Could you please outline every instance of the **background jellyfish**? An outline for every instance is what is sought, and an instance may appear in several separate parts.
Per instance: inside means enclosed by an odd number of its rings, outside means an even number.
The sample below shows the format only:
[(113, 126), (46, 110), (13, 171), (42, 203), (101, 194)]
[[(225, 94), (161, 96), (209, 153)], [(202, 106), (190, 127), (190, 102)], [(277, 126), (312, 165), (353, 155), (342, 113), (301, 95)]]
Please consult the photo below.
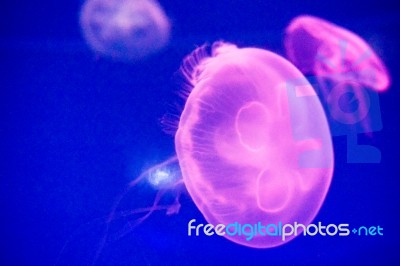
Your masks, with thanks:
[(331, 133), (336, 136), (343, 135), (348, 135), (348, 162), (380, 162), (380, 152), (374, 147), (357, 145), (357, 133), (368, 133), (381, 130), (381, 122), (378, 96), (376, 92), (386, 91), (390, 84), (390, 79), (387, 69), (381, 60), (372, 49), (362, 38), (347, 30), (322, 19), (311, 16), (300, 16), (292, 20), (286, 30), (284, 42), (287, 56), (303, 73), (312, 75), (315, 79), (315, 87), (318, 88), (321, 99), (330, 115)]
[(143, 59), (150, 55), (155, 53), (161, 49), (168, 43), (170, 35), (170, 24), (168, 19), (163, 11), (157, 2), (153, 0), (88, 0), (83, 6), (81, 11), (80, 22), (83, 34), (88, 44), (95, 52), (107, 57), (122, 61), (135, 61)]
[(390, 81), (388, 73), (384, 64), (368, 44), (362, 38), (351, 32), (334, 24), (319, 18), (311, 16), (299, 16), (291, 21), (287, 28), (284, 42), (288, 58), (304, 73), (339, 79), (350, 78), (357, 81), (364, 86), (377, 91), (384, 91), (389, 87)]
[[(331, 181), (333, 169), (333, 153), (327, 121), (322, 107), (311, 86), (300, 72), (291, 64), (283, 58), (266, 50), (251, 48), (239, 49), (233, 45), (220, 42), (213, 45), (211, 55), (207, 54), (205, 48), (200, 48), (185, 59), (182, 70), (192, 87), (183, 111), (175, 138), (175, 146), (185, 185), (193, 200), (208, 222), (212, 224), (247, 223), (290, 223), (297, 222), (309, 224), (318, 212), (326, 195)], [(268, 248), (284, 244), (280, 238), (268, 236), (255, 236), (251, 241), (247, 241), (244, 236), (226, 236), (229, 240), (242, 245), (257, 248)]]

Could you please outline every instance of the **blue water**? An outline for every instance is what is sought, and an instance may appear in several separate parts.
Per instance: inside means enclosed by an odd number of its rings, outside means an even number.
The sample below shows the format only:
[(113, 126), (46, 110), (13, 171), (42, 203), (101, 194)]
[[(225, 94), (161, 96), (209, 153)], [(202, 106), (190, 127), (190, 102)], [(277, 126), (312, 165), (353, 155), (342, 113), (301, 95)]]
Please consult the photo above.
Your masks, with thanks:
[[(181, 82), (177, 74), (182, 58), (203, 43), (222, 39), (243, 46), (265, 47), (282, 54), (283, 29), (294, 16), (306, 13), (324, 18), (350, 29), (372, 43), (392, 74), (393, 83), (388, 92), (379, 96), (383, 128), (371, 138), (361, 137), (361, 142), (372, 144), (380, 149), (382, 156), (381, 164), (347, 164), (346, 159), (346, 138), (334, 137), (335, 160), (336, 166), (332, 184), (324, 204), (315, 220), (327, 223), (348, 223), (355, 226), (382, 226), (385, 235), (372, 237), (300, 237), (281, 247), (262, 250), (246, 248), (217, 237), (187, 237), (187, 222), (194, 217), (199, 222), (206, 222), (188, 195), (184, 194), (181, 199), (182, 207), (179, 214), (167, 217), (164, 212), (158, 212), (139, 227), (107, 244), (96, 261), (96, 265), (250, 265), (281, 264), (298, 265), (327, 264), (399, 264), (398, 250), (399, 174), (399, 133), (398, 104), (400, 87), (398, 80), (400, 43), (396, 33), (400, 25), (400, 12), (386, 1), (368, 2), (335, 1), (330, 3), (315, 1), (294, 4), (290, 1), (210, 1), (160, 1), (173, 22), (172, 42), (166, 50), (140, 64), (117, 63), (95, 57), (82, 40), (78, 25), (79, 1), (44, 1), (39, 3), (28, 1), (6, 4), (1, 15), (0, 51), (1, 55), (0, 98), (1, 117), (0, 198), (1, 209), (0, 230), (0, 265), (54, 265), (58, 259), (59, 265), (88, 265), (92, 262), (104, 229), (103, 217), (108, 215), (115, 199), (129, 182), (145, 168), (162, 161), (174, 154), (173, 137), (163, 132), (159, 120), (179, 100), (177, 95)], [(139, 198), (135, 193), (127, 195), (123, 207), (148, 206), (154, 193), (151, 187), (144, 185)], [(112, 228), (123, 228), (125, 220)]]

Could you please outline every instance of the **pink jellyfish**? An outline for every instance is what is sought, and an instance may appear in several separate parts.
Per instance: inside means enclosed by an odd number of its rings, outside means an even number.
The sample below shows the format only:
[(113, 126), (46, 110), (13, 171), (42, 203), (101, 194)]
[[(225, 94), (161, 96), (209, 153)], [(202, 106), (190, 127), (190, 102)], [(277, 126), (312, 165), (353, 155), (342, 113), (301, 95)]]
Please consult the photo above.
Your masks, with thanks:
[[(299, 70), (284, 58), (266, 50), (251, 48), (238, 49), (235, 45), (218, 42), (211, 47), (211, 54), (206, 47), (199, 47), (185, 59), (181, 69), (189, 86), (187, 100), (180, 118), (175, 137), (175, 146), (177, 155), (147, 170), (129, 184), (126, 191), (117, 200), (106, 222), (106, 228), (95, 255), (94, 262), (99, 257), (103, 249), (111, 239), (119, 238), (129, 232), (149, 217), (154, 211), (164, 210), (169, 214), (177, 213), (181, 206), (178, 199), (184, 185), (196, 205), (210, 224), (273, 224), (300, 223), (306, 226), (315, 218), (325, 198), (331, 182), (333, 171), (333, 149), (327, 121), (321, 104), (313, 88)], [(146, 180), (158, 190), (153, 204), (149, 207), (120, 211), (119, 206), (126, 193)], [(254, 236), (250, 241), (246, 235), (223, 235), (229, 240), (242, 245), (255, 248), (268, 248), (285, 244), (302, 233), (304, 228), (300, 227), (296, 234), (290, 234), (284, 241), (281, 237), (267, 234)], [(110, 229), (113, 222), (121, 219), (128, 219), (128, 225), (113, 236)], [(164, 201), (164, 195), (171, 191), (175, 193), (175, 199), (172, 204)]]
[(96, 53), (116, 60), (125, 61), (136, 61), (141, 60), (155, 53), (161, 49), (168, 43), (170, 34), (170, 23), (164, 12), (155, 0), (89, 0), (82, 6), (80, 21), (83, 34), (88, 44)]
[[(362, 38), (351, 32), (334, 24), (319, 18), (311, 16), (299, 16), (291, 21), (287, 28), (284, 42), (287, 55), (290, 61), (294, 63), (303, 73), (315, 75), (319, 81), (323, 100), (327, 102), (328, 108), (332, 117), (343, 124), (354, 124), (361, 121), (366, 132), (370, 131), (369, 121), (367, 116), (370, 106), (369, 97), (363, 88), (368, 88), (378, 92), (386, 91), (390, 84), (390, 80), (388, 72), (384, 64), (368, 44)], [(356, 112), (346, 112), (343, 108), (339, 108), (339, 97), (352, 93), (357, 100), (359, 105)]]
[(345, 75), (357, 81), (362, 85), (377, 91), (384, 91), (390, 86), (390, 79), (388, 73), (384, 64), (372, 49), (362, 38), (351, 32), (345, 29), (327, 21), (313, 16), (299, 16), (292, 20), (290, 24), (286, 29), (285, 41), (284, 42), (288, 58), (304, 73), (343, 79)]
[[(320, 209), (329, 188), (333, 172), (333, 155), (331, 139), (327, 122), (322, 106), (312, 87), (298, 69), (282, 57), (265, 50), (253, 48), (238, 49), (235, 45), (219, 42), (214, 44), (210, 55), (201, 47), (186, 58), (182, 68), (191, 90), (180, 118), (179, 125), (175, 138), (175, 144), (184, 183), (193, 200), (208, 222), (215, 225), (235, 223), (246, 224), (292, 223), (296, 222), (308, 225), (314, 218)], [(226, 238), (238, 244), (256, 248), (268, 248), (282, 245), (296, 236), (292, 235), (284, 242), (279, 237), (259, 235), (248, 241), (245, 236), (224, 234)]]
[(378, 56), (362, 38), (347, 30), (325, 20), (311, 16), (299, 16), (291, 21), (286, 30), (284, 42), (287, 56), (304, 74), (310, 74), (316, 77), (317, 82), (316, 87), (320, 87), (320, 96), (330, 116), (330, 122), (333, 135), (347, 135), (348, 141), (348, 162), (365, 163), (380, 163), (380, 151), (373, 146), (357, 144), (357, 133), (366, 133), (371, 136), (371, 132), (379, 131), (381, 127), (378, 93), (387, 90), (390, 85), (390, 76), (384, 64)]

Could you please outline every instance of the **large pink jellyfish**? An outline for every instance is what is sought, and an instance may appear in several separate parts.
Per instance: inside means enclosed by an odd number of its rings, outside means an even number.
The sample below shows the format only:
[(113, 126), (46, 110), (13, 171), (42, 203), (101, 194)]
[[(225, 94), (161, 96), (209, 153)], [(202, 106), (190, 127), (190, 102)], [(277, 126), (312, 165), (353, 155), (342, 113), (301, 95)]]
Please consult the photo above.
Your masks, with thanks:
[(125, 61), (135, 61), (143, 59), (157, 52), (168, 43), (170, 35), (170, 24), (168, 19), (158, 3), (154, 0), (88, 0), (82, 7), (80, 21), (83, 34), (87, 42), (92, 49), (99, 54), (116, 60)]
[[(200, 47), (185, 59), (182, 66), (182, 72), (190, 85), (185, 106), (180, 118), (175, 138), (176, 151), (177, 155), (145, 171), (128, 185), (127, 189), (116, 201), (106, 221), (104, 232), (97, 246), (93, 261), (93, 265), (108, 244), (130, 232), (145, 220), (155, 211), (164, 210), (169, 214), (177, 213), (181, 206), (178, 200), (184, 184), (195, 204), (210, 224), (273, 224), (300, 223), (306, 226), (315, 218), (325, 198), (331, 182), (333, 171), (333, 153), (331, 139), (326, 118), (320, 102), (313, 88), (300, 71), (285, 59), (269, 51), (253, 48), (240, 49), (231, 44), (217, 42), (211, 48), (211, 53), (207, 53), (207, 47)], [(119, 207), (124, 197), (144, 180), (159, 191), (150, 207), (131, 209), (121, 212)], [(261, 248), (275, 247), (286, 243), (302, 233), (302, 227), (297, 233), (286, 237), (284, 242), (280, 236), (256, 235), (249, 241), (245, 235), (223, 235), (229, 240), (248, 247)], [(113, 222), (128, 219), (126, 226), (114, 233)], [(166, 202), (164, 196), (171, 191), (175, 199), (173, 203)], [(61, 252), (60, 257), (72, 242), (68, 241)]]
[(371, 136), (371, 132), (379, 131), (381, 127), (378, 93), (387, 90), (390, 85), (390, 76), (383, 62), (367, 43), (359, 36), (343, 28), (322, 19), (311, 16), (299, 16), (291, 21), (286, 30), (284, 42), (287, 56), (304, 74), (310, 74), (316, 77), (317, 82), (316, 86), (320, 88), (320, 96), (330, 116), (332, 135), (348, 135), (348, 162), (365, 163), (380, 163), (380, 151), (370, 145), (357, 145), (357, 133), (366, 133)]
[[(314, 218), (322, 205), (331, 181), (333, 170), (333, 153), (328, 124), (322, 107), (313, 89), (299, 70), (283, 58), (269, 51), (253, 48), (238, 49), (235, 45), (218, 42), (213, 45), (211, 55), (207, 55), (204, 48), (200, 48), (184, 60), (183, 71), (192, 87), (181, 117), (175, 139), (176, 150), (185, 185), (195, 203), (210, 224), (228, 224), (236, 222), (243, 224), (295, 223), (309, 224)], [(258, 235), (249, 241), (243, 236), (224, 235), (230, 240), (241, 245), (257, 248), (267, 248), (285, 244), (279, 237)], [(286, 240), (294, 239), (293, 235)]]

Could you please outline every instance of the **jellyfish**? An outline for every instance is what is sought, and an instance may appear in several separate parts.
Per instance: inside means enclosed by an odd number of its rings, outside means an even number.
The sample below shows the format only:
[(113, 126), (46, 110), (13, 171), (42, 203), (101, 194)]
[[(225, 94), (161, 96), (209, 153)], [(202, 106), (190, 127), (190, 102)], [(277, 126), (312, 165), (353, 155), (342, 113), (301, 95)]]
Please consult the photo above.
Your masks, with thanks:
[[(284, 58), (266, 50), (255, 48), (240, 48), (230, 43), (218, 42), (213, 44), (209, 55), (204, 48), (199, 48), (184, 60), (182, 70), (190, 87), (190, 92), (181, 116), (175, 138), (175, 145), (184, 183), (191, 197), (209, 224), (219, 224), (294, 223), (310, 224), (321, 207), (331, 182), (333, 171), (333, 153), (331, 139), (327, 121), (321, 104), (314, 90), (300, 71)], [(241, 245), (256, 248), (271, 248), (285, 243), (278, 237), (258, 235), (249, 241), (243, 236), (225, 234), (227, 239)], [(286, 241), (291, 240), (296, 236), (292, 235)]]
[[(116, 200), (109, 215), (105, 219), (105, 231), (96, 247), (93, 264), (97, 261), (105, 247), (110, 243), (131, 232), (157, 211), (165, 211), (167, 215), (177, 214), (181, 207), (179, 196), (187, 192), (207, 222), (214, 225), (223, 224), (289, 224), (299, 223), (308, 226), (318, 213), (328, 192), (333, 173), (333, 151), (330, 133), (323, 108), (312, 86), (298, 69), (284, 58), (267, 50), (256, 48), (239, 48), (231, 43), (217, 42), (210, 46), (201, 46), (184, 59), (181, 68), (186, 86), (181, 94), (187, 98), (178, 121), (168, 123), (177, 126), (175, 133), (175, 147), (176, 155), (144, 171), (127, 185), (126, 189)], [(256, 235), (249, 241), (247, 236), (238, 234), (224, 234), (225, 239), (237, 244), (253, 248), (273, 248), (287, 243), (303, 232), (302, 226), (296, 234), (290, 234), (284, 241), (278, 236), (264, 233)], [(141, 184), (147, 184), (156, 190), (153, 202), (149, 207), (120, 209), (121, 202), (126, 195), (134, 190), (138, 191)], [(116, 232), (112, 230), (113, 224), (122, 219), (128, 222)], [(165, 196), (172, 191), (173, 201), (165, 201)], [(140, 198), (135, 198), (134, 202), (141, 202)]]
[[(305, 74), (311, 75), (310, 79), (315, 79), (316, 83), (314, 87), (318, 88), (320, 97), (329, 115), (330, 124), (333, 136), (347, 135), (349, 147), (348, 152), (348, 161), (359, 162), (380, 162), (380, 152), (371, 146), (362, 146), (357, 144), (356, 133), (364, 133), (369, 134), (374, 131), (378, 131), (382, 128), (380, 115), (378, 93), (387, 90), (390, 85), (390, 77), (385, 65), (379, 57), (363, 39), (350, 31), (322, 19), (305, 15), (294, 18), (286, 29), (284, 44), (288, 59)], [(371, 158), (361, 159), (363, 155), (367, 155)]]
[(390, 86), (390, 80), (388, 72), (385, 66), (381, 60), (373, 50), (362, 38), (351, 32), (345, 29), (327, 21), (313, 16), (299, 16), (292, 20), (286, 30), (284, 43), (287, 55), (290, 61), (294, 63), (303, 73), (340, 80), (349, 79), (355, 80), (362, 85), (378, 92), (384, 91)]
[[(178, 214), (181, 207), (180, 200), (181, 195), (185, 190), (176, 155), (171, 157), (162, 162), (145, 169), (139, 175), (126, 185), (124, 189), (115, 200), (109, 214), (105, 217), (100, 217), (80, 226), (74, 232), (64, 244), (57, 257), (55, 265), (59, 265), (70, 264), (69, 259), (70, 254), (76, 254), (76, 246), (83, 242), (91, 242), (89, 250), (84, 250), (88, 257), (84, 259), (89, 261), (91, 265), (96, 265), (106, 248), (113, 244), (132, 232), (155, 212), (159, 212), (164, 211), (167, 216)], [(125, 207), (124, 201), (129, 201), (129, 208)], [(93, 238), (92, 231), (99, 232)], [(147, 200), (153, 202), (146, 205)], [(69, 263), (63, 263), (66, 258)]]
[(83, 6), (80, 17), (80, 22), (84, 38), (93, 51), (102, 56), (120, 61), (132, 62), (142, 60), (155, 53), (167, 45), (170, 37), (170, 23), (166, 15), (158, 3), (154, 0), (87, 0)]

